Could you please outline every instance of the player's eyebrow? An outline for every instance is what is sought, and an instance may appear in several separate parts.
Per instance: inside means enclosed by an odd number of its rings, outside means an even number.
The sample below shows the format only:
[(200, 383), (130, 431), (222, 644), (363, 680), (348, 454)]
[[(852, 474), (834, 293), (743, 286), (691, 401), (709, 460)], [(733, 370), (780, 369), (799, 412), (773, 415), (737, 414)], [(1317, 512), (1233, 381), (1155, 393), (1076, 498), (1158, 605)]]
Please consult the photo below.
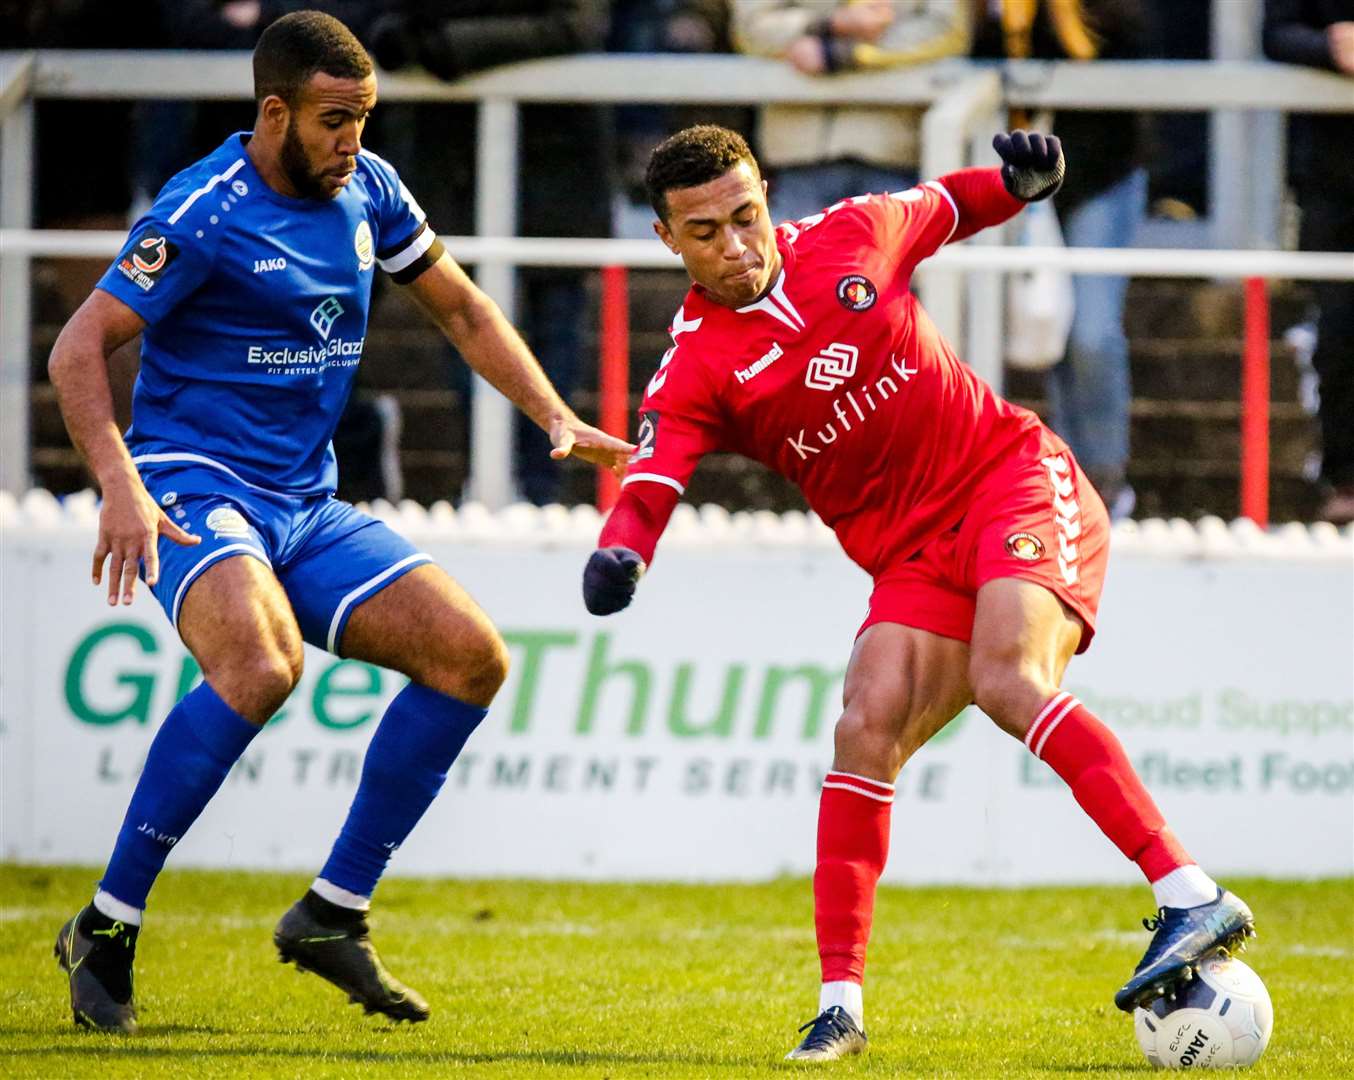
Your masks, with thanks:
[[(718, 225), (722, 219), (716, 218), (686, 218), (684, 224), (688, 227), (697, 227), (713, 225)], [(732, 218), (755, 206), (754, 200), (748, 200), (734, 209), (728, 216)]]
[(369, 116), (375, 107), (375, 101), (369, 105), (358, 108), (335, 104), (323, 108), (320, 113), (320, 117), (339, 116)]

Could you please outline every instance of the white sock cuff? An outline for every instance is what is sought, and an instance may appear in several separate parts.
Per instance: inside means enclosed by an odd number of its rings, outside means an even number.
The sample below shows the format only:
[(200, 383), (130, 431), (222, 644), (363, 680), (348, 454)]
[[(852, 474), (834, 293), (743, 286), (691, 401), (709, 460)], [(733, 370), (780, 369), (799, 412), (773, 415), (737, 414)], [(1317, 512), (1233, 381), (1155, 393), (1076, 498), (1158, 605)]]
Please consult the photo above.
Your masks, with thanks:
[(863, 1028), (863, 989), (862, 984), (846, 980), (822, 983), (820, 991), (819, 1014), (835, 1006), (840, 1006), (849, 1014), (859, 1027)]
[(879, 802), (889, 803), (893, 801), (895, 788), (894, 784), (858, 775), (834, 770), (826, 774), (823, 784), (823, 789), (835, 789), (849, 791)]
[(92, 903), (97, 910), (109, 918), (131, 925), (141, 926), (144, 911), (119, 900), (100, 888), (94, 895)]
[(370, 910), (370, 898), (342, 888), (318, 876), (311, 885), (311, 889), (322, 898), (336, 905), (346, 908), (363, 911)]
[(1080, 705), (1079, 701), (1067, 691), (1059, 691), (1044, 707), (1036, 717), (1028, 730), (1024, 739), (1025, 745), (1034, 755), (1042, 760), (1042, 752), (1046, 742), (1068, 713)]
[(1216, 899), (1219, 889), (1215, 881), (1196, 864), (1188, 864), (1176, 868), (1151, 884), (1157, 906), (1181, 909), (1209, 903)]

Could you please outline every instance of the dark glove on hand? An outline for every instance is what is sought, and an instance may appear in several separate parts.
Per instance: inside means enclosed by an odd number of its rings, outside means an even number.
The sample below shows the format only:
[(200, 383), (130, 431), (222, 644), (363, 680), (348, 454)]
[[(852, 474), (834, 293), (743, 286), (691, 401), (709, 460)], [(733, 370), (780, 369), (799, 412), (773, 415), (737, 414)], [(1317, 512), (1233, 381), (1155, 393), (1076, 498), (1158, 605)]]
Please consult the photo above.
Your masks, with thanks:
[(617, 546), (599, 549), (592, 554), (585, 568), (583, 576), (583, 596), (588, 611), (595, 615), (608, 615), (624, 609), (632, 600), (636, 586), (646, 567), (642, 558), (631, 549)]
[(1055, 136), (1017, 130), (1009, 134), (1001, 133), (994, 136), (993, 147), (1002, 159), (1001, 175), (1005, 187), (1012, 196), (1025, 202), (1042, 200), (1054, 194), (1061, 187), (1066, 169), (1059, 139)]

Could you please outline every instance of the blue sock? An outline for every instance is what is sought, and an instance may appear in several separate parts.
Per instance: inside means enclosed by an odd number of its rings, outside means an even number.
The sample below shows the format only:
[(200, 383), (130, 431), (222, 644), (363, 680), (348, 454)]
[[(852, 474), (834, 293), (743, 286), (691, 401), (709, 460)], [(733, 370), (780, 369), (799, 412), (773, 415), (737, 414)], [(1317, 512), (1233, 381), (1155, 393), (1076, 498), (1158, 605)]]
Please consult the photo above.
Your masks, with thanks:
[(205, 682), (183, 697), (168, 715), (153, 740), (100, 887), (121, 902), (142, 910), (149, 892), (171, 849), (190, 827), (219, 788), (231, 768), (260, 729), (242, 718)]
[(394, 851), (402, 844), (443, 786), (448, 770), (488, 710), (412, 683), (394, 698), (381, 720), (365, 756), (359, 786), (345, 824), (319, 877), (339, 888), (369, 898)]

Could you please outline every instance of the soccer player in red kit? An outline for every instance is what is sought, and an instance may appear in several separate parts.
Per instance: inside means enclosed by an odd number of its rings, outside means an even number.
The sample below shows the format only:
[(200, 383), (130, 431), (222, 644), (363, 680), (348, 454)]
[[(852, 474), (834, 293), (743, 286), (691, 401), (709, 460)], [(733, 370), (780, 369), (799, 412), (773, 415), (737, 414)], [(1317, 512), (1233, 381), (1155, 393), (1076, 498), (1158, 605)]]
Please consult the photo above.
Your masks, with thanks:
[(1214, 950), (1235, 947), (1253, 929), (1250, 910), (1206, 875), (1175, 839), (1111, 731), (1059, 685), (1068, 660), (1091, 642), (1108, 552), (1109, 528), (1105, 508), (1063, 442), (1032, 413), (1003, 400), (957, 358), (908, 288), (916, 265), (944, 244), (1003, 222), (1060, 186), (1065, 165), (1058, 139), (1016, 132), (993, 140), (1004, 166), (962, 170), (903, 192), (859, 196), (772, 229), (758, 165), (740, 135), (701, 125), (679, 132), (654, 150), (646, 177), (658, 235), (682, 259), (694, 283), (671, 325), (672, 341), (643, 397), (639, 439), (620, 496), (583, 575), (584, 602), (595, 615), (627, 607), (679, 497), (702, 456), (716, 450), (741, 452), (794, 481), (851, 558), (874, 577), (873, 593), (848, 666), (832, 765), (821, 792), (813, 897), (822, 982), (818, 1015), (790, 1059), (822, 1061), (864, 1049), (862, 975), (877, 882), (885, 864), (895, 777), (911, 754), (972, 701), (1062, 777), (1085, 812), (1150, 881), (1159, 910), (1147, 954), (1115, 1000), (1124, 1011), (1174, 987)]

